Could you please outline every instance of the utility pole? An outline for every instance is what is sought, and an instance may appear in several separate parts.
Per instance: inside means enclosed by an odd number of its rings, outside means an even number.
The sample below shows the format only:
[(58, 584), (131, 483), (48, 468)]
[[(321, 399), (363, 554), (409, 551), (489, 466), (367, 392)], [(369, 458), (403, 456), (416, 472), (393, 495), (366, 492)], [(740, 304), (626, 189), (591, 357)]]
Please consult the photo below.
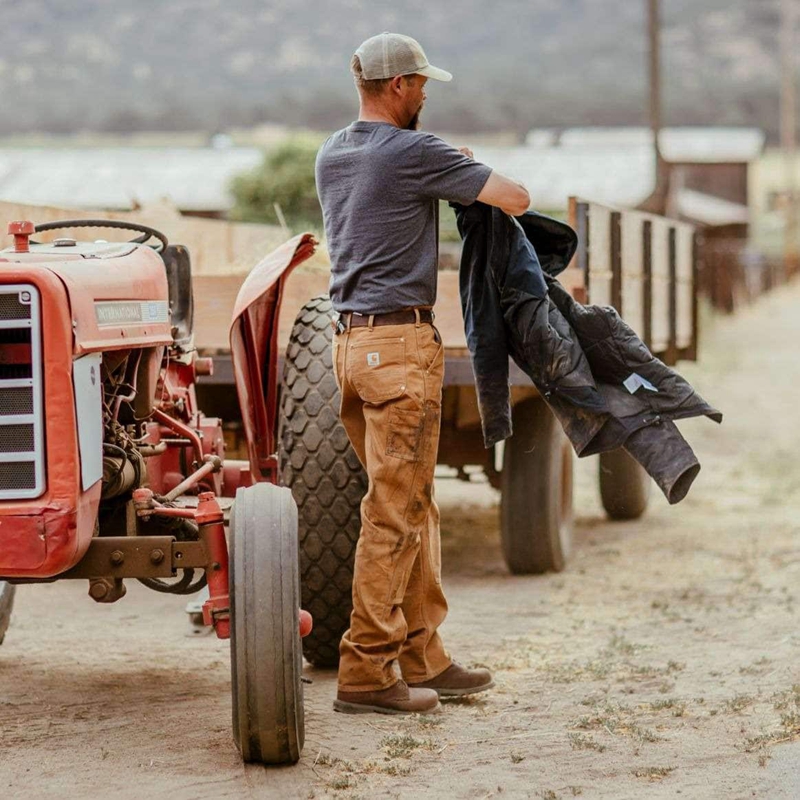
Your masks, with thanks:
[(659, 142), (659, 134), (661, 127), (661, 80), (660, 57), (660, 25), (659, 0), (648, 0), (648, 30), (649, 52), (649, 117), (653, 136), (656, 160), (657, 174), (659, 165), (662, 160)]
[(781, 146), (784, 154), (786, 174), (786, 199), (785, 206), (786, 214), (784, 246), (787, 270), (794, 272), (798, 265), (798, 243), (797, 239), (798, 221), (798, 195), (796, 187), (797, 172), (796, 105), (795, 71), (796, 67), (794, 51), (797, 16), (797, 0), (781, 0), (780, 40), (781, 44), (781, 73), (782, 79), (780, 117)]
[(647, 5), (647, 28), (649, 57), (648, 62), (649, 88), (649, 122), (652, 133), (655, 162), (655, 187), (651, 195), (642, 203), (641, 208), (654, 213), (665, 214), (669, 189), (669, 166), (662, 158), (659, 141), (659, 136), (662, 124), (661, 115), (661, 96), (660, 17), (660, 0), (645, 0)]

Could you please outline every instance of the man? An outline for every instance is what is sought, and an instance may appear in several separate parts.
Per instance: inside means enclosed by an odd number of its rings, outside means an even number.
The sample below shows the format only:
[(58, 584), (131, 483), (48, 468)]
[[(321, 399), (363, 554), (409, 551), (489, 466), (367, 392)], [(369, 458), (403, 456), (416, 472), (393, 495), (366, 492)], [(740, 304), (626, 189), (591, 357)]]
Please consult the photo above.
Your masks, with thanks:
[(438, 708), (438, 696), (458, 696), (486, 690), (494, 685), (488, 669), (464, 669), (450, 658), (437, 631), (447, 612), (440, 576), (439, 513), (433, 497), (433, 480), (438, 448), (444, 359), (442, 342), (432, 322), (437, 283), (439, 199), (469, 204), (477, 199), (518, 216), (529, 207), (527, 190), (474, 160), (468, 148), (456, 149), (433, 135), (418, 131), (427, 79), (450, 81), (452, 74), (430, 65), (419, 43), (404, 35), (385, 33), (364, 41), (350, 63), (360, 98), (359, 120), (333, 135), (321, 146), (316, 163), (316, 178), (332, 265), (330, 294), (337, 317), (333, 351), (335, 374), (342, 394), (340, 417), (370, 482), (361, 506), (362, 525), (355, 558), (351, 623), (341, 642), (336, 711), (394, 713), (429, 712)]

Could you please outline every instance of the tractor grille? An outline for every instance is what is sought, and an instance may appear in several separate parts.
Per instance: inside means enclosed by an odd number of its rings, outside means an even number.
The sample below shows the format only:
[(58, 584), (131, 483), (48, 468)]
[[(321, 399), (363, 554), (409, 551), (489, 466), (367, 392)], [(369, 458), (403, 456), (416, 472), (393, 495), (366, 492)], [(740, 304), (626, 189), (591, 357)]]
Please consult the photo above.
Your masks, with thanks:
[(30, 302), (25, 303), (19, 294), (0, 294), (0, 321), (23, 320), (29, 320), (31, 316), (31, 306)]
[(0, 389), (0, 408), (3, 414), (12, 415), (29, 414), (33, 414), (33, 393), (31, 387), (5, 387)]
[(19, 463), (6, 463), (0, 462), (0, 485), (5, 487), (5, 491), (9, 492), (22, 493), (30, 491), (31, 487), (36, 485), (35, 465), (31, 462)]
[(35, 447), (34, 424), (0, 425), (0, 453), (10, 453), (33, 452)]
[(0, 285), (0, 500), (34, 498), (42, 494), (45, 487), (44, 463), (45, 457), (42, 403), (42, 361), (40, 300), (38, 290), (30, 285)]

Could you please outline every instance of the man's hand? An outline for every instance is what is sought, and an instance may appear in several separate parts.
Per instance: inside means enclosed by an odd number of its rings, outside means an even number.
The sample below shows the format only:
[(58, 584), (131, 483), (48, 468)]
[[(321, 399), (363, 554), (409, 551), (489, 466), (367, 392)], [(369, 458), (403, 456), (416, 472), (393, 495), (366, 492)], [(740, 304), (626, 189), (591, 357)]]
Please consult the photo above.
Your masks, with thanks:
[(474, 158), (473, 151), (467, 147), (460, 147), (459, 146), (458, 151), (469, 158), (473, 159)]

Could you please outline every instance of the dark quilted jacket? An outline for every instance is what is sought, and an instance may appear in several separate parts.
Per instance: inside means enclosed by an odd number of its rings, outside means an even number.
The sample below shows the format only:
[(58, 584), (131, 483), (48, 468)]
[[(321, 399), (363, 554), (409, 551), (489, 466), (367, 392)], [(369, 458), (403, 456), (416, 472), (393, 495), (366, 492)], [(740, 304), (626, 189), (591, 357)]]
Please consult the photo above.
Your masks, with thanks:
[(684, 498), (701, 467), (672, 420), (704, 415), (720, 423), (722, 414), (707, 404), (680, 375), (656, 358), (613, 308), (577, 304), (555, 278), (566, 267), (577, 247), (577, 235), (568, 225), (531, 211), (517, 218), (477, 202), (468, 207), (453, 205), (464, 244), (460, 272), (460, 289), (467, 341), (471, 354), (485, 443), (488, 448), (512, 434), (508, 363), (509, 355), (530, 378), (561, 423), (577, 454), (582, 457), (623, 447), (647, 470), (672, 504)]

